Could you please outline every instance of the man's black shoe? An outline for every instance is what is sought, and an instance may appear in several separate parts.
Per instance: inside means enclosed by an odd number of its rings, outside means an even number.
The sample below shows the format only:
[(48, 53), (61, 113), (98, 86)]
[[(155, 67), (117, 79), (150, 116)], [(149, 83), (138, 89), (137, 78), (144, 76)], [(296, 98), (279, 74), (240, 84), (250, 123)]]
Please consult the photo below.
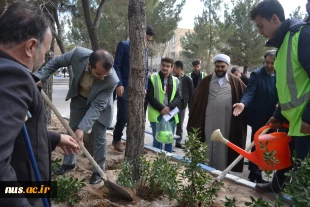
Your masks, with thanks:
[(269, 183), (269, 181), (264, 180), (261, 175), (256, 174), (252, 173), (250, 173), (248, 177), (249, 180), (254, 183)]
[(100, 183), (102, 179), (101, 178), (99, 174), (98, 173), (94, 173), (94, 171), (90, 179), (89, 184), (96, 184)]
[(184, 149), (182, 148), (184, 148), (180, 141), (176, 141), (175, 147), (178, 148)]
[(116, 128), (114, 127), (107, 127), (108, 130), (114, 130)]
[(281, 190), (282, 189), (278, 186), (271, 183), (257, 183), (255, 187), (255, 190), (259, 192), (270, 192), (279, 193)]
[(61, 167), (54, 172), (55, 175), (62, 175), (71, 170), (75, 168), (75, 164), (71, 165), (64, 165), (64, 163)]
[(269, 181), (265, 180), (261, 177), (259, 177), (256, 179), (256, 183), (269, 183)]

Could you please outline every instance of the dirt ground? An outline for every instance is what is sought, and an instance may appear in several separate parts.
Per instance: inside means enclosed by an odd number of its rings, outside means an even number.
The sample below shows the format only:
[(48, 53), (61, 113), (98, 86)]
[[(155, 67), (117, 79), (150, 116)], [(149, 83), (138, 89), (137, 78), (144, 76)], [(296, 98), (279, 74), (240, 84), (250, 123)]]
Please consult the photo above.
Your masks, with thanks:
[[(112, 192), (107, 189), (102, 182), (96, 185), (92, 185), (88, 184), (92, 171), (91, 172), (92, 167), (87, 158), (85, 158), (81, 151), (77, 157), (77, 161), (75, 169), (67, 173), (72, 177), (86, 180), (86, 186), (78, 193), (79, 203), (73, 206), (78, 207), (121, 207), (125, 206), (130, 207), (145, 207), (176, 206), (176, 201), (169, 201), (168, 197), (162, 196), (151, 201), (148, 201), (138, 198), (133, 202), (129, 202), (118, 197)], [(268, 194), (261, 194), (250, 188), (239, 185), (226, 180), (224, 180), (223, 185), (217, 195), (219, 195), (210, 207), (220, 207), (225, 206), (224, 203), (226, 201), (225, 196), (229, 198), (236, 198), (236, 206), (241, 207), (245, 206), (243, 202), (250, 201), (250, 195), (256, 199), (260, 197), (272, 205), (273, 205), (276, 198)], [(115, 181), (117, 177), (118, 165), (122, 163), (124, 159), (124, 153), (120, 153), (114, 150), (111, 144), (112, 140), (112, 137), (108, 135), (108, 148), (105, 174), (110, 181)], [(58, 131), (62, 133), (66, 133), (65, 129), (56, 118), (53, 114), (53, 122), (49, 129)], [(52, 159), (63, 159), (63, 154), (61, 148), (56, 148), (52, 155)], [(145, 156), (150, 159), (154, 158), (156, 155), (149, 150)], [(67, 205), (61, 204), (53, 204), (52, 207), (64, 207)]]

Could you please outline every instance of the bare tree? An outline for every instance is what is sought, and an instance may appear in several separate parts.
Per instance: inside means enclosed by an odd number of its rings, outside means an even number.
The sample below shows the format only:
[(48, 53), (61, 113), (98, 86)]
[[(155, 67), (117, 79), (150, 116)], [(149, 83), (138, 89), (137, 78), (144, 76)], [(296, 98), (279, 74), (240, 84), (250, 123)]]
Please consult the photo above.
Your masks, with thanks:
[(128, 11), (129, 26), (130, 48), (130, 70), (128, 90), (128, 112), (127, 141), (127, 145), (125, 153), (125, 156), (129, 162), (133, 164), (133, 176), (135, 180), (139, 180), (140, 177), (139, 172), (139, 159), (143, 152), (144, 138), (145, 121), (144, 108), (144, 101), (145, 73), (146, 63), (145, 59), (146, 53), (146, 36), (145, 38), (146, 30), (146, 13), (145, 0), (129, 0)]

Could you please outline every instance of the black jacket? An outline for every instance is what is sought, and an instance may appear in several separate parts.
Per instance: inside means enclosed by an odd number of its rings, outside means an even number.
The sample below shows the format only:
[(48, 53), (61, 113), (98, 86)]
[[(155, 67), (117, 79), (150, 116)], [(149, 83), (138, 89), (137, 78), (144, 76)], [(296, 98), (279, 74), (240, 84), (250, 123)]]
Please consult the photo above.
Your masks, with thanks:
[[(307, 73), (310, 78), (310, 60), (309, 56), (310, 52), (310, 24), (308, 23), (309, 26), (301, 28), (298, 45), (298, 59), (300, 63)], [(285, 36), (289, 31), (292, 32), (296, 32), (300, 30), (300, 27), (306, 23), (300, 20), (296, 19), (286, 19), (282, 24), (279, 29), (278, 29), (274, 38), (269, 40), (266, 44), (266, 46), (270, 46), (278, 48), (280, 48), (284, 40)], [(310, 104), (308, 104), (302, 116), (302, 120), (307, 123), (310, 124)], [(285, 121), (286, 119), (282, 116), (281, 111), (281, 107), (278, 107), (274, 115), (275, 118)]]
[(192, 101), (194, 91), (194, 87), (192, 79), (188, 76), (184, 74), (180, 79), (179, 77), (181, 92), (181, 100), (178, 107), (179, 107), (180, 111), (182, 109), (184, 109), (188, 106), (190, 108)]
[(249, 82), (249, 79), (245, 74), (241, 73), (242, 77), (241, 75), (241, 78), (240, 78), (245, 85), (248, 86)]
[[(26, 121), (26, 125), (31, 143), (38, 166), (42, 180), (47, 181), (51, 181), (51, 152), (60, 141), (60, 134), (53, 132), (47, 132), (45, 121), (45, 113), (43, 101), (39, 90), (35, 82), (39, 80), (29, 72), (27, 68), (17, 62), (2, 52), (0, 54), (0, 96), (1, 102), (0, 125), (0, 135), (1, 139), (0, 146), (0, 181), (36, 181), (26, 147), (23, 134), (21, 130), (24, 123), (27, 111), (31, 113), (32, 117)], [(25, 198), (11, 199), (0, 198), (1, 206), (43, 206), (41, 198)]]
[[(154, 87), (151, 81), (151, 78), (149, 78), (148, 88), (147, 92), (146, 99), (148, 102), (152, 107), (160, 112), (165, 106), (158, 101), (154, 96)], [(177, 107), (179, 103), (181, 100), (180, 88), (177, 89), (174, 99), (170, 102), (173, 85), (172, 81), (172, 77), (173, 76), (169, 75), (168, 80), (168, 96), (169, 102), (167, 106), (172, 110), (176, 107)], [(160, 71), (159, 73), (162, 84), (162, 88), (164, 91), (164, 77)]]

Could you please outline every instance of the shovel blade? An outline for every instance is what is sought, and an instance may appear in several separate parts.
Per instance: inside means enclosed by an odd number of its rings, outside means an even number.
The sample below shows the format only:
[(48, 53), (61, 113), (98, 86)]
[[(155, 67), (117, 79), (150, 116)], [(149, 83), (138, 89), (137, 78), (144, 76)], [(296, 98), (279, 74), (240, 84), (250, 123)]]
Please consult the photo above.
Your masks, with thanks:
[(124, 199), (128, 200), (129, 201), (133, 201), (135, 198), (135, 194), (131, 189), (123, 187), (109, 180), (105, 180), (104, 183), (104, 185), (112, 190), (118, 195)]

